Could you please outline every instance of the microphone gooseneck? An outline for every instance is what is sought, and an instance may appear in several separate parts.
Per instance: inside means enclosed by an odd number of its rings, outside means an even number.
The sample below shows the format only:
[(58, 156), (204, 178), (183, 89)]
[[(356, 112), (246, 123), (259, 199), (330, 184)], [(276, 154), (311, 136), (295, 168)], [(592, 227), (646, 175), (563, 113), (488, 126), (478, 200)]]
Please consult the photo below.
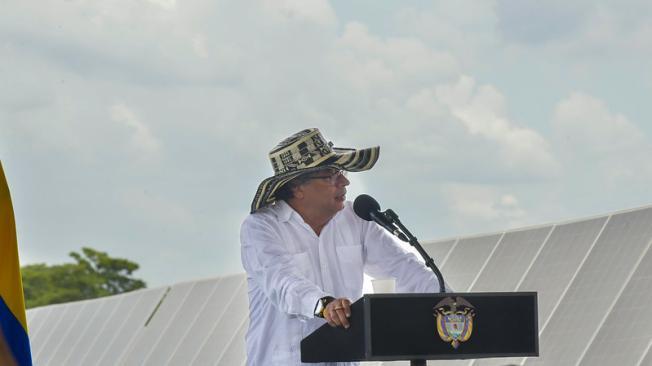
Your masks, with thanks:
[(426, 264), (435, 274), (438, 280), (439, 285), (439, 289), (441, 293), (445, 292), (445, 284), (443, 276), (431, 257), (425, 251), (418, 241), (400, 221), (397, 214), (393, 210), (389, 209), (381, 213), (379, 203), (372, 197), (366, 194), (362, 194), (355, 199), (353, 205), (354, 213), (364, 220), (375, 222), (403, 241), (407, 242), (417, 250), (423, 258)]
[(381, 226), (403, 241), (409, 242), (409, 239), (393, 224), (391, 219), (385, 214), (387, 213), (380, 212), (380, 205), (374, 198), (366, 194), (362, 194), (356, 198), (353, 205), (354, 207), (354, 212), (361, 218), (367, 221), (374, 221)]

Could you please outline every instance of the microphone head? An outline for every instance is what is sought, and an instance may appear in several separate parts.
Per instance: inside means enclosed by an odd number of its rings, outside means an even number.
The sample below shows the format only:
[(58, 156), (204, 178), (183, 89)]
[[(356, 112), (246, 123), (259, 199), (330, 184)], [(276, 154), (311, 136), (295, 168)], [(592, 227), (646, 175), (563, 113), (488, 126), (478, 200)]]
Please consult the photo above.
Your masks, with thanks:
[(353, 206), (354, 212), (361, 218), (367, 221), (372, 221), (370, 213), (380, 211), (380, 205), (375, 199), (370, 196), (366, 194), (362, 194), (357, 197), (354, 201)]

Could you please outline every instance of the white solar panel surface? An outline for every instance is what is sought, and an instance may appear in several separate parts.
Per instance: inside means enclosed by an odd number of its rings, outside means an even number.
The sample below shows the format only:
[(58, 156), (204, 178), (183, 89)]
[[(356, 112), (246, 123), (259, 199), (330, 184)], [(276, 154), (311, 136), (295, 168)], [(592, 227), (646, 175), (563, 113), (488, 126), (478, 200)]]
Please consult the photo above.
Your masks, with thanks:
[(556, 308), (548, 324), (540, 332), (540, 357), (528, 359), (525, 364), (574, 365), (578, 363), (584, 351), (601, 325), (604, 318), (612, 308), (612, 304), (616, 301), (639, 260), (648, 246), (652, 237), (652, 208), (620, 214), (612, 216), (570, 285), (567, 291)]
[(502, 239), (489, 258), (487, 263), (469, 290), (473, 292), (510, 291), (514, 291), (523, 276), (551, 231), (551, 226), (546, 227), (505, 233)]
[(486, 263), (488, 259), (502, 237), (501, 233), (487, 236), (460, 239), (456, 244), (442, 268), (440, 268), (446, 281), (453, 290), (460, 292), (466, 292), (477, 277), (479, 273)]

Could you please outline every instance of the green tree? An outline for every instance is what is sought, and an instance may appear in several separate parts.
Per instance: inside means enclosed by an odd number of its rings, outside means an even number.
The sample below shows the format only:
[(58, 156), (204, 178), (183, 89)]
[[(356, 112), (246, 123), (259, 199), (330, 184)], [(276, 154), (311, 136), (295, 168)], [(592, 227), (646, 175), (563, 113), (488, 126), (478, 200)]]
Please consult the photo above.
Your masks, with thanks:
[(44, 264), (34, 264), (23, 266), (21, 270), (26, 306), (28, 308), (52, 304), (89, 299), (118, 294), (146, 287), (145, 281), (132, 277), (133, 272), (139, 268), (138, 264), (126, 259), (110, 257), (107, 253), (84, 247), (81, 254), (73, 251), (69, 254), (77, 263), (67, 263), (48, 266)]

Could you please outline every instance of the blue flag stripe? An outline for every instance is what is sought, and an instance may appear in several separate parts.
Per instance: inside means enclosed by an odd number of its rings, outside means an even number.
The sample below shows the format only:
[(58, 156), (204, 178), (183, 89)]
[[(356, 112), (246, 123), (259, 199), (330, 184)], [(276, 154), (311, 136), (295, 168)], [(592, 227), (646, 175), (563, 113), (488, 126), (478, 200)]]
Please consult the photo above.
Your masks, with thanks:
[(32, 366), (30, 346), (28, 336), (21, 324), (7, 306), (1, 296), (0, 298), (0, 326), (5, 339), (4, 340), (9, 347), (18, 365), (23, 366)]

